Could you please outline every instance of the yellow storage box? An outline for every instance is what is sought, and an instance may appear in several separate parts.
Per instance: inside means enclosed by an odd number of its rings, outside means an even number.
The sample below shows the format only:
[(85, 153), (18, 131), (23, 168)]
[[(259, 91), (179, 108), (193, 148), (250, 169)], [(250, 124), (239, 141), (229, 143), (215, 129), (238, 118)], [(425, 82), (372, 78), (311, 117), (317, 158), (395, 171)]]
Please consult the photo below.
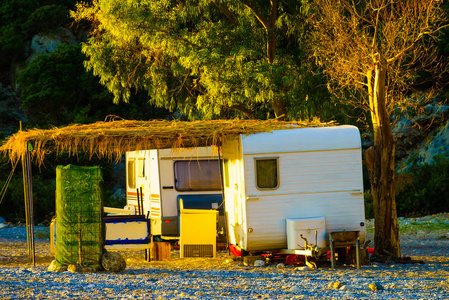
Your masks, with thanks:
[(180, 214), (180, 258), (189, 257), (216, 257), (216, 243), (218, 214), (218, 210), (187, 209), (181, 209)]

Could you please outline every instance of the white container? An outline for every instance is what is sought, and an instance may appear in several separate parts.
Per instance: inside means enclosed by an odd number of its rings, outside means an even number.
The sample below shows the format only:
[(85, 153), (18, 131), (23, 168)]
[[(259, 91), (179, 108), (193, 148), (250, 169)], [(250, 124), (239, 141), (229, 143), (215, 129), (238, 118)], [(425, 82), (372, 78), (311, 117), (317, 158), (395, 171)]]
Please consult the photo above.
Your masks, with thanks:
[[(326, 230), (325, 217), (316, 217), (312, 218), (290, 219), (286, 219), (288, 249), (305, 249), (305, 240), (301, 238), (301, 234), (305, 239), (306, 238), (309, 244), (314, 244), (316, 243), (319, 248), (326, 248)], [(315, 236), (317, 232), (317, 239), (315, 243)]]

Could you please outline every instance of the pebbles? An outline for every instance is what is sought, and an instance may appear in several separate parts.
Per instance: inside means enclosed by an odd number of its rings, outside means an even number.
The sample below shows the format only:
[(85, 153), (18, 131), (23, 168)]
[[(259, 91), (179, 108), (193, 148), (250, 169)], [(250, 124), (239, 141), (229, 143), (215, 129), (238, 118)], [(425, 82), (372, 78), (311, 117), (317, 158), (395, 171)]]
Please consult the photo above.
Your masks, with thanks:
[[(36, 244), (37, 266), (32, 268), (27, 255), (26, 239), (4, 239), (2, 230), (12, 228), (2, 228), (0, 232), (0, 299), (89, 299), (93, 298), (122, 299), (209, 299), (213, 298), (228, 299), (394, 299), (449, 299), (449, 245), (443, 240), (433, 239), (431, 235), (407, 237), (401, 236), (403, 255), (418, 255), (426, 264), (385, 264), (377, 263), (357, 270), (353, 267), (338, 267), (335, 271), (326, 266), (315, 270), (277, 263), (267, 264), (257, 267), (243, 265), (242, 260), (234, 260), (225, 252), (219, 252), (216, 258), (196, 258), (180, 259), (178, 252), (172, 251), (172, 259), (168, 261), (152, 262), (144, 262), (144, 252), (121, 252), (126, 261), (126, 269), (117, 273), (106, 271), (93, 273), (51, 272), (47, 269), (54, 257), (50, 254), (48, 240), (38, 240)], [(434, 246), (437, 241), (442, 242), (440, 251), (435, 255)], [(14, 235), (21, 236), (21, 228), (9, 231)]]

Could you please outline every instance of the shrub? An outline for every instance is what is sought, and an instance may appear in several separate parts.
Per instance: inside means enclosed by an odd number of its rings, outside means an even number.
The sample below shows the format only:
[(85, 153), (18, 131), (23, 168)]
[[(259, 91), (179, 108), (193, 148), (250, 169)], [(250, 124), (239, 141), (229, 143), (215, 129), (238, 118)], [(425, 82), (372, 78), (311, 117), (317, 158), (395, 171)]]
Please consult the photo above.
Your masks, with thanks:
[(400, 216), (419, 216), (449, 211), (449, 159), (443, 155), (438, 155), (434, 157), (434, 163), (430, 164), (420, 164), (414, 163), (407, 173), (411, 178), (411, 183), (405, 184), (401, 190), (397, 192), (396, 198), (398, 214)]
[(62, 27), (68, 24), (70, 20), (69, 17), (69, 10), (65, 7), (61, 5), (47, 5), (39, 8), (32, 13), (24, 24), (23, 29), (27, 36), (32, 36), (40, 32), (48, 32), (57, 28)]
[(0, 27), (0, 67), (5, 68), (11, 64), (11, 62), (24, 58), (25, 44), (21, 32), (19, 25), (10, 24)]
[(364, 195), (365, 214), (365, 218), (367, 219), (371, 219), (374, 218), (373, 201), (373, 200), (370, 188), (369, 190), (365, 190)]
[(39, 7), (39, 0), (2, 0), (0, 6), (0, 27), (9, 24), (15, 23), (20, 24), (26, 21), (27, 19), (32, 13), (35, 10)]

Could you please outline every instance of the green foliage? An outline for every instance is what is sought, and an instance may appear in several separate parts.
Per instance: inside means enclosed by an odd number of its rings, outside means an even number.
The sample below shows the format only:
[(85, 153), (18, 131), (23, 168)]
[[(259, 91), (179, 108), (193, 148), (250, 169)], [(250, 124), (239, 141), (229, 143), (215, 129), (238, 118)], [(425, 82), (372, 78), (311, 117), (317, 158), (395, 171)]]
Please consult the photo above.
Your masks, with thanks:
[(85, 71), (83, 64), (85, 57), (81, 52), (79, 46), (74, 45), (60, 44), (56, 51), (46, 55), (42, 55), (37, 58), (18, 75), (17, 82), (21, 87), (22, 106), (29, 120), (29, 126), (38, 126), (42, 127), (50, 125), (60, 126), (75, 123), (88, 123), (100, 120), (104, 120), (106, 116), (111, 114), (126, 118), (137, 119), (147, 119), (165, 116), (165, 111), (156, 109), (150, 106), (142, 95), (132, 95), (132, 99), (137, 99), (131, 106), (119, 105), (112, 105), (112, 97), (97, 81), (91, 73)]
[(22, 107), (30, 117), (30, 121), (38, 125), (51, 124), (62, 124), (78, 105), (80, 100), (80, 84), (83, 80), (85, 74), (82, 64), (84, 58), (80, 51), (78, 46), (61, 44), (56, 51), (48, 55), (42, 55), (37, 58), (26, 68), (21, 72), (17, 79), (17, 83), (21, 85), (21, 89)]
[(71, 9), (75, 8), (76, 4), (79, 2), (87, 3), (91, 3), (93, 1), (91, 0), (86, 0), (82, 1), (76, 0), (40, 0), (40, 2), (41, 6), (50, 5), (60, 5), (64, 6), (69, 9)]
[(6, 25), (13, 24), (20, 24), (24, 23), (31, 14), (35, 10), (39, 7), (39, 0), (2, 0), (0, 7), (0, 28)]
[(31, 36), (40, 32), (47, 32), (58, 28), (62, 26), (66, 26), (70, 21), (69, 16), (69, 10), (65, 6), (52, 4), (40, 7), (31, 14), (27, 20), (23, 25), (23, 29), (26, 33), (26, 35)]
[(0, 74), (3, 75), (0, 80), (4, 82), (9, 80), (8, 76), (1, 74), (1, 71), (9, 70), (11, 63), (24, 58), (25, 50), (25, 40), (22, 34), (22, 25), (33, 11), (39, 7), (39, 0), (4, 0), (0, 2)]
[(112, 194), (109, 190), (105, 190), (104, 197), (104, 206), (107, 207), (123, 208), (126, 204), (126, 197), (118, 197)]
[(419, 216), (449, 211), (449, 158), (442, 155), (434, 156), (434, 164), (420, 164), (414, 163), (412, 167), (408, 170), (407, 174), (411, 177), (412, 181), (404, 186), (396, 195), (397, 207), (398, 215), (403, 216)]
[[(94, 27), (91, 38), (83, 47), (83, 51), (89, 58), (86, 65), (114, 95), (116, 102), (129, 100), (133, 89), (148, 91), (150, 103), (173, 111), (178, 110), (192, 119), (241, 116), (263, 118), (272, 117), (272, 103), (278, 99), (285, 101), (292, 109), (288, 114), (288, 118), (309, 117), (316, 111), (312, 108), (327, 97), (325, 89), (310, 89), (313, 75), (309, 72), (310, 60), (306, 59), (304, 41), (306, 37), (305, 19), (307, 12), (305, 1), (278, 1), (278, 12), (275, 27), (277, 49), (274, 61), (270, 63), (267, 58), (267, 33), (256, 17), (256, 10), (264, 18), (269, 19), (270, 4), (253, 1), (247, 5), (241, 1), (194, 1), (184, 2), (107, 0), (93, 3), (91, 7), (79, 4), (73, 15), (78, 21), (85, 20), (91, 21)], [(310, 105), (299, 105), (308, 97)]]
[(366, 219), (370, 219), (374, 218), (373, 199), (371, 192), (371, 189), (368, 189), (364, 191), (364, 199), (365, 217)]
[(4, 68), (10, 65), (12, 61), (15, 61), (24, 57), (25, 44), (21, 32), (20, 26), (16, 25), (13, 23), (0, 27), (0, 68)]

